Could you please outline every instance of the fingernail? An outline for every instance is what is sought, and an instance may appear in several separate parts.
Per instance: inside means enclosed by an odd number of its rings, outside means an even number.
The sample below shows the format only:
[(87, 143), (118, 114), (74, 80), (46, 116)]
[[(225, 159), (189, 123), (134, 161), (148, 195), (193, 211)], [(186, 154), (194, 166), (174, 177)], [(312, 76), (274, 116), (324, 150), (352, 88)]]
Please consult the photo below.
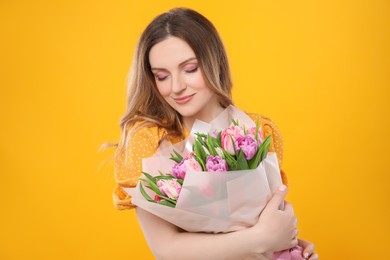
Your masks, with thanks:
[(309, 255), (309, 253), (307, 252), (304, 253), (304, 258), (307, 259)]
[(286, 186), (284, 184), (280, 186), (279, 189), (280, 191), (284, 192), (286, 190)]

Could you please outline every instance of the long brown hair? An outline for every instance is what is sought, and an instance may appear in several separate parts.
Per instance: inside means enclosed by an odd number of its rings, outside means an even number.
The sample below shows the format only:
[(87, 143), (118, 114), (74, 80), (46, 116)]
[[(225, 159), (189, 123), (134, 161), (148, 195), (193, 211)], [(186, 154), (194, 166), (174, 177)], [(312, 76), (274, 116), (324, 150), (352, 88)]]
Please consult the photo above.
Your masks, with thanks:
[(193, 50), (195, 54), (207, 85), (218, 97), (220, 105), (225, 108), (233, 103), (231, 99), (231, 93), (232, 85), (228, 61), (225, 49), (217, 31), (211, 22), (202, 15), (193, 10), (185, 8), (175, 8), (156, 17), (147, 27), (142, 34), (137, 45), (130, 72), (128, 81), (127, 108), (125, 113), (120, 120), (120, 125), (122, 132), (116, 155), (119, 154), (122, 149), (126, 149), (128, 139), (131, 134), (143, 127), (154, 126), (163, 127), (166, 131), (166, 137), (170, 136), (183, 137), (183, 127), (181, 123), (181, 116), (162, 98), (157, 89), (154, 76), (151, 71), (149, 60), (149, 53), (152, 47), (156, 44), (171, 36), (180, 38), (186, 42)]

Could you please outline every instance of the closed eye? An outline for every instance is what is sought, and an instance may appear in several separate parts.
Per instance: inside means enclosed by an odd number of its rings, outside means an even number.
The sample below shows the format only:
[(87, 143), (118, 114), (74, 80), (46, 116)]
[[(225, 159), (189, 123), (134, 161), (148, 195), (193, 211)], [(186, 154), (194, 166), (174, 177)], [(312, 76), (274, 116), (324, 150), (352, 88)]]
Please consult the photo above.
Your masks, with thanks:
[(160, 72), (154, 73), (155, 79), (158, 81), (162, 81), (166, 79), (169, 75), (170, 74), (161, 71)]
[(158, 81), (162, 81), (166, 79), (167, 77), (168, 76), (161, 77), (155, 76), (155, 79)]
[(185, 70), (187, 73), (193, 73), (197, 71), (198, 70), (198, 66), (196, 66), (193, 68)]

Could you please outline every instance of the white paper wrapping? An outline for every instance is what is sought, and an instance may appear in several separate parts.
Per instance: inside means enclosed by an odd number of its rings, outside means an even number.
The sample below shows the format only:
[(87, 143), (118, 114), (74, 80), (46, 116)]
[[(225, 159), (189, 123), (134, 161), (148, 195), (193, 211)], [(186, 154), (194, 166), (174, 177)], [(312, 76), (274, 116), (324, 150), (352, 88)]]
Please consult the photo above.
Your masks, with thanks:
[[(175, 208), (149, 202), (140, 194), (139, 182), (135, 188), (124, 189), (132, 196), (132, 203), (137, 206), (189, 232), (210, 232), (214, 233), (235, 231), (247, 228), (257, 223), (259, 215), (274, 192), (282, 183), (276, 152), (268, 154), (258, 168), (253, 170), (230, 171), (221, 173), (209, 172), (187, 172), (177, 204)], [(155, 176), (159, 174), (158, 170), (164, 173), (169, 172), (175, 162), (169, 159), (171, 152), (175, 149), (184, 156), (191, 152), (195, 132), (210, 133), (228, 128), (233, 119), (238, 120), (240, 125), (245, 125), (246, 129), (256, 125), (242, 110), (229, 106), (211, 122), (207, 123), (197, 120), (195, 121), (188, 139), (173, 146), (163, 142), (155, 155), (149, 158), (143, 159), (143, 171)], [(145, 189), (153, 197), (155, 196), (151, 190)]]

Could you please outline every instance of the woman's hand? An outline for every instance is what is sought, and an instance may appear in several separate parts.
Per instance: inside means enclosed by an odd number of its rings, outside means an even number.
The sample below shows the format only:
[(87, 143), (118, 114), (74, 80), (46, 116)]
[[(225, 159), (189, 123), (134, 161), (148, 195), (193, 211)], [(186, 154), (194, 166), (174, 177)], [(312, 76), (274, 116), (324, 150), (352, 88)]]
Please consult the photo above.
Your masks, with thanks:
[(293, 208), (290, 203), (286, 202), (283, 210), (278, 209), (287, 194), (286, 186), (282, 185), (275, 193), (264, 209), (259, 218), (258, 223), (251, 228), (255, 234), (262, 242), (258, 244), (263, 248), (258, 248), (258, 252), (280, 251), (294, 247), (298, 244), (297, 236), (298, 232), (296, 228), (297, 220), (294, 214)]
[(311, 260), (318, 260), (318, 253), (317, 255), (314, 251), (314, 244), (308, 241), (300, 239), (298, 239), (298, 245), (302, 247), (303, 249), (303, 255), (304, 259)]

